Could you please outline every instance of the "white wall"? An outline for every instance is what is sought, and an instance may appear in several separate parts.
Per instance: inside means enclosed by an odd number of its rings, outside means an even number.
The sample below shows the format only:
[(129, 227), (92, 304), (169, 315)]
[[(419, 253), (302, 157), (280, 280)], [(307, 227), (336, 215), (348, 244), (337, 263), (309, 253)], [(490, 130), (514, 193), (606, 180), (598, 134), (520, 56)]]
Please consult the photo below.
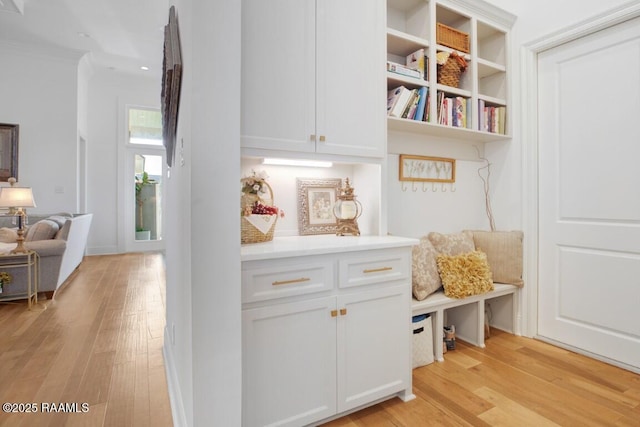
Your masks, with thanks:
[[(204, 425), (241, 426), (241, 330), (240, 307), (240, 240), (238, 206), (240, 163), (239, 135), (240, 131), (240, 83), (238, 70), (240, 66), (240, 2), (230, 0), (213, 2), (182, 0), (176, 2), (183, 52), (184, 71), (175, 165), (168, 180), (167, 222), (172, 225), (167, 231), (167, 327), (165, 333), (165, 356), (171, 387), (175, 425)], [(175, 345), (171, 340), (175, 329)]]
[(19, 124), (19, 160), (18, 175), (19, 185), (32, 186), (37, 207), (28, 211), (33, 213), (76, 212), (77, 208), (76, 154), (77, 140), (78, 64), (79, 56), (75, 53), (63, 51), (56, 52), (28, 51), (21, 47), (0, 43), (1, 64), (0, 72), (0, 123)]
[(91, 230), (86, 248), (89, 254), (117, 253), (124, 251), (124, 237), (118, 227), (124, 220), (125, 210), (118, 191), (124, 183), (123, 170), (123, 150), (126, 134), (126, 105), (133, 105), (160, 108), (160, 82), (153, 77), (144, 77), (121, 73), (113, 70), (102, 69), (94, 72), (89, 79), (88, 88), (88, 123), (86, 136), (87, 144), (87, 209), (94, 214)]

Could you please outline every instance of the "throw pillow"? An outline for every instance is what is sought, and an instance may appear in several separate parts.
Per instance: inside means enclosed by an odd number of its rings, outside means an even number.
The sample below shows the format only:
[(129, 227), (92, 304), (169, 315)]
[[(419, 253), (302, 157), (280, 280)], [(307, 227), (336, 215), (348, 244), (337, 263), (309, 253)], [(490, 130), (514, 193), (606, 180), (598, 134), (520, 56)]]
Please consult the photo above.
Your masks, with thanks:
[(414, 246), (412, 250), (412, 285), (414, 297), (418, 300), (423, 300), (428, 296), (438, 290), (443, 285), (438, 272), (436, 260), (437, 253), (427, 236), (420, 238), (419, 245)]
[(57, 223), (50, 220), (44, 219), (37, 222), (33, 225), (29, 227), (25, 237), (25, 241), (47, 240), (53, 238), (57, 232), (59, 228)]
[(488, 264), (486, 254), (480, 251), (473, 251), (468, 253), (456, 255), (439, 255), (437, 258), (437, 263), (446, 296), (452, 298), (462, 298), (488, 292), (494, 289), (491, 271)]
[(0, 227), (0, 242), (5, 243), (15, 243), (17, 240), (18, 235), (16, 230), (11, 228), (6, 227), (2, 227), (1, 229)]
[(499, 283), (511, 284), (522, 287), (524, 285), (523, 276), (523, 231), (473, 231), (473, 237), (476, 249), (480, 250), (486, 253), (488, 262), (491, 269), (494, 282)]
[(464, 231), (460, 233), (444, 234), (433, 232), (429, 233), (428, 238), (438, 253), (446, 255), (456, 255), (473, 251), (475, 247), (473, 239), (473, 234), (469, 231)]

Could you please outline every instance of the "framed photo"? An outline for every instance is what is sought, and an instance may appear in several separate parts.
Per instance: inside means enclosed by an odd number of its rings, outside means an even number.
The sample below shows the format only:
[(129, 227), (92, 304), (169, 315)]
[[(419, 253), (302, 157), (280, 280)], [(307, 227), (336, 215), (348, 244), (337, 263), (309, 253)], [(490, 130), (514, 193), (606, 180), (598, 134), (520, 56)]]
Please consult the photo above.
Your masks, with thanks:
[(406, 181), (435, 182), (447, 183), (451, 183), (455, 182), (455, 159), (432, 157), (409, 155), (399, 155), (399, 181)]
[(342, 183), (341, 179), (309, 179), (297, 178), (298, 202), (298, 214), (299, 234), (304, 235), (327, 234), (336, 233), (336, 219), (333, 213), (333, 208)]
[(18, 147), (19, 125), (15, 124), (0, 124), (0, 181), (7, 182), (10, 177), (14, 177), (18, 180)]

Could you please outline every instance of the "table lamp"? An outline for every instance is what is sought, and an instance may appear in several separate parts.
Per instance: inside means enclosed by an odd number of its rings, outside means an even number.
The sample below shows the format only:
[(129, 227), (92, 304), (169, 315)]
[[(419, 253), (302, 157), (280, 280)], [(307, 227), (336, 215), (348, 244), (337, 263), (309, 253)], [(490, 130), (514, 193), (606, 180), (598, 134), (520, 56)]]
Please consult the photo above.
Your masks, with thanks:
[(26, 213), (23, 208), (36, 207), (31, 187), (11, 187), (4, 187), (0, 188), (0, 208), (8, 208), (18, 217), (17, 246), (11, 253), (26, 253), (27, 251), (23, 244), (24, 240), (24, 229)]

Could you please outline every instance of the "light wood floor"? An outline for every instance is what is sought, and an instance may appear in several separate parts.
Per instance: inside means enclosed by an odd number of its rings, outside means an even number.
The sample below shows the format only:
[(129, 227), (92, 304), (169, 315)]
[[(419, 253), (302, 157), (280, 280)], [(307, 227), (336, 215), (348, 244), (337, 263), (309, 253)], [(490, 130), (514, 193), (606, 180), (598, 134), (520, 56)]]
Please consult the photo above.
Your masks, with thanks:
[[(74, 277), (52, 301), (47, 301), (30, 313), (25, 304), (0, 304), (0, 403), (74, 403), (90, 405), (88, 413), (8, 414), (0, 412), (0, 426), (88, 426), (172, 426), (162, 352), (165, 305), (164, 259), (159, 254), (128, 254), (123, 255), (87, 257)], [(413, 370), (415, 400), (406, 403), (393, 399), (327, 424), (331, 427), (505, 426), (640, 426), (640, 376), (540, 342), (494, 330), (484, 350), (458, 342), (456, 350), (446, 353), (446, 361)]]
[(325, 427), (384, 426), (515, 426), (640, 426), (640, 376), (635, 374), (538, 341), (493, 330), (484, 350), (457, 341), (457, 349), (445, 353), (445, 362), (432, 364), (413, 370), (413, 390), (417, 398), (405, 404), (396, 398), (324, 425)]
[[(0, 402), (35, 403), (39, 413), (9, 414), (0, 411), (0, 426), (118, 426), (171, 426), (172, 422), (162, 352), (165, 311), (165, 289), (163, 259), (159, 254), (125, 254), (127, 255), (86, 257), (72, 281), (68, 282), (54, 299), (39, 303), (35, 311), (28, 311), (24, 302), (16, 304), (0, 304)], [(42, 403), (77, 403), (81, 412), (83, 403), (90, 405), (87, 413), (42, 413)]]

